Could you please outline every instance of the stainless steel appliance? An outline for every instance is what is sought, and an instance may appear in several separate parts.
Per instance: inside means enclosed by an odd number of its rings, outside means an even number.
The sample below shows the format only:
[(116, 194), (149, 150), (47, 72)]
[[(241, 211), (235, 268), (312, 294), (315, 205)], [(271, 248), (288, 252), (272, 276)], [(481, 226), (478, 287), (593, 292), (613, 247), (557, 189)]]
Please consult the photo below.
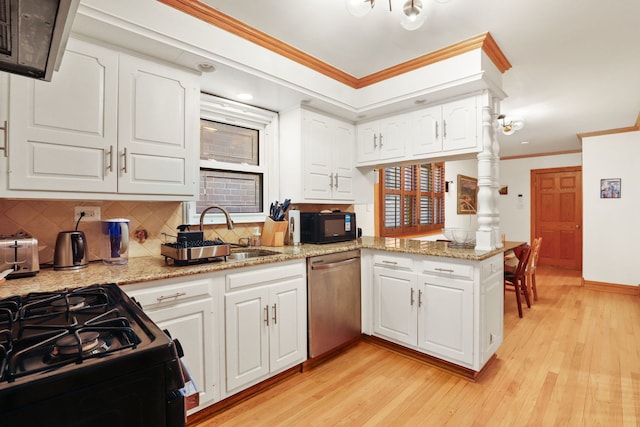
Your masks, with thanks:
[(0, 39), (0, 66), (1, 70), (47, 81), (52, 79), (53, 71), (59, 68), (80, 0), (2, 0), (0, 4), (0, 15), (2, 22), (2, 35)]
[(361, 293), (360, 250), (353, 250), (328, 255), (308, 258), (307, 262), (308, 278), (308, 358), (314, 358), (358, 340), (361, 335)]
[(0, 421), (2, 425), (45, 426), (185, 426), (184, 396), (181, 391), (184, 386), (180, 361), (173, 341), (149, 319), (142, 309), (115, 284), (89, 286), (60, 292), (35, 293), (0, 300), (0, 388)]
[(74, 270), (87, 267), (89, 262), (88, 257), (88, 251), (86, 238), (84, 232), (76, 230), (72, 231), (61, 231), (57, 236), (54, 252), (54, 270)]
[(14, 270), (6, 278), (11, 278), (28, 276), (32, 276), (39, 272), (38, 240), (27, 233), (21, 232), (14, 234), (0, 234), (0, 272), (9, 269)]
[(306, 243), (322, 244), (349, 241), (357, 238), (356, 218), (355, 213), (341, 212), (313, 213), (304, 212), (300, 214), (300, 236), (301, 242)]

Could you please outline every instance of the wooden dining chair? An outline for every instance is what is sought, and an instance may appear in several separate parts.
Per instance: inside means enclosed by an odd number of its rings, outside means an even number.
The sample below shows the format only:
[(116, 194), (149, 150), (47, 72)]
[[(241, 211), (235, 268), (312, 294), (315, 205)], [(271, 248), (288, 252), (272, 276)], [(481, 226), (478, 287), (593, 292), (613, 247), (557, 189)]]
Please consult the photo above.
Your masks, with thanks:
[(533, 292), (533, 300), (538, 302), (538, 296), (537, 291), (535, 274), (538, 262), (539, 255), (542, 241), (542, 237), (538, 237), (533, 241), (531, 249), (531, 253), (529, 261), (526, 270), (525, 274), (526, 278), (525, 277), (527, 288)]
[(517, 304), (519, 317), (523, 318), (521, 295), (524, 294), (525, 300), (529, 308), (531, 307), (531, 303), (527, 287), (527, 283), (525, 274), (527, 265), (531, 254), (531, 247), (528, 245), (523, 245), (514, 249), (514, 253), (518, 259), (517, 267), (513, 273), (505, 271), (504, 276), (504, 284), (505, 290), (509, 290), (513, 289), (516, 296), (516, 300)]

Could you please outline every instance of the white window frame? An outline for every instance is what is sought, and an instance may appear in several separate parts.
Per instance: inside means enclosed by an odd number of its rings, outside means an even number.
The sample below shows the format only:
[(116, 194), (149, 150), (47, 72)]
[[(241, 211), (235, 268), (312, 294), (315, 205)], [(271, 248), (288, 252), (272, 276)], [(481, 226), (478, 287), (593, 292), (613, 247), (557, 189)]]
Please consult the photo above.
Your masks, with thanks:
[[(268, 215), (268, 207), (279, 192), (277, 187), (279, 182), (278, 169), (279, 138), (278, 131), (279, 127), (278, 116), (276, 112), (262, 109), (208, 94), (202, 92), (200, 106), (200, 115), (202, 119), (258, 130), (259, 134), (259, 166), (224, 162), (213, 160), (199, 160), (198, 167), (198, 180), (200, 168), (205, 168), (262, 174), (263, 196), (263, 211), (256, 213), (231, 213), (232, 220), (236, 223), (244, 223), (263, 222)], [(199, 224), (200, 214), (196, 214), (196, 201), (183, 203), (183, 219), (186, 224)], [(218, 210), (213, 210), (205, 214), (203, 224), (226, 224), (225, 216)], [(200, 195), (200, 187), (198, 183), (198, 198)]]

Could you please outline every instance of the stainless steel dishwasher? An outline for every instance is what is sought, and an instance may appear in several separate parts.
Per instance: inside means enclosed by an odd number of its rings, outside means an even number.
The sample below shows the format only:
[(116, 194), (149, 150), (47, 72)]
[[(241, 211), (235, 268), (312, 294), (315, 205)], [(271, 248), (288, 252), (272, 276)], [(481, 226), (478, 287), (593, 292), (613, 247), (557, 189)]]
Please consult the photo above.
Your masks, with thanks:
[(353, 250), (323, 256), (311, 257), (307, 260), (308, 278), (308, 346), (309, 358), (317, 357), (357, 339), (361, 336), (361, 295), (360, 250)]

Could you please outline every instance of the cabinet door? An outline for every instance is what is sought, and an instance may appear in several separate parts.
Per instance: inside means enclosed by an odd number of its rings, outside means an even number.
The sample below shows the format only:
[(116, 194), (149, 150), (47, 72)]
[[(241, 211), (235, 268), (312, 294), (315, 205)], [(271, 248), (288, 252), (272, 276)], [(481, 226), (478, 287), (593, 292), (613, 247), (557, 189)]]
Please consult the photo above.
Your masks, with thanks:
[[(503, 271), (499, 272), (483, 280), (480, 298), (480, 366), (483, 366), (486, 362), (497, 350), (503, 341), (504, 329), (504, 286)], [(504, 260), (500, 259), (501, 263)]]
[(277, 285), (270, 286), (270, 305), (269, 309), (270, 335), (269, 339), (270, 357), (270, 372), (275, 373), (285, 369), (305, 360), (307, 355), (306, 290), (306, 281), (302, 278), (295, 278), (283, 282)]
[(225, 295), (226, 366), (226, 389), (227, 393), (268, 375), (269, 369), (268, 323), (270, 320), (268, 315), (269, 293), (266, 287), (258, 288), (235, 292)]
[(328, 118), (315, 113), (305, 111), (303, 114), (303, 133), (304, 155), (304, 194), (305, 198), (314, 199), (322, 199), (329, 200), (332, 196), (333, 175), (332, 166), (332, 151), (333, 143), (329, 120)]
[(374, 307), (373, 311), (374, 321), (374, 334), (379, 336), (388, 338), (398, 342), (415, 346), (417, 339), (417, 297), (416, 290), (417, 276), (415, 272), (401, 271), (380, 267), (374, 267)]
[(478, 138), (477, 131), (476, 98), (473, 97), (445, 104), (442, 106), (443, 124), (443, 150), (447, 151), (470, 148), (476, 147)]
[(150, 318), (162, 329), (168, 330), (172, 337), (180, 342), (184, 351), (184, 360), (191, 373), (200, 392), (200, 406), (219, 398), (219, 392), (216, 388), (216, 383), (219, 377), (217, 370), (218, 364), (213, 344), (214, 330), (212, 297), (192, 301), (173, 305), (160, 309), (146, 311)]
[(13, 75), (10, 79), (9, 127), (10, 131), (9, 190), (44, 190), (86, 192), (112, 192), (116, 190), (117, 171), (115, 166), (117, 145), (117, 114), (118, 54), (113, 51), (70, 38), (59, 72), (55, 72), (50, 83)]
[(473, 282), (432, 276), (421, 274), (420, 279), (420, 309), (418, 315), (418, 346), (430, 354), (450, 361), (471, 364), (473, 359)]
[(404, 114), (402, 115), (396, 116), (381, 120), (379, 126), (380, 132), (379, 145), (380, 151), (379, 160), (385, 160), (399, 158), (405, 156), (405, 147), (409, 128), (408, 125), (408, 115)]
[(440, 105), (428, 108), (414, 112), (412, 118), (413, 131), (412, 148), (412, 154), (417, 155), (438, 152), (442, 151), (442, 108)]
[(198, 105), (199, 87), (195, 75), (176, 68), (161, 64), (123, 55), (120, 62), (119, 90), (118, 137), (119, 142), (118, 161), (119, 174), (118, 191), (122, 193), (182, 195), (193, 196), (197, 190), (197, 176), (196, 161), (198, 157)]
[(334, 175), (333, 190), (333, 200), (354, 200), (353, 186), (354, 184), (355, 164), (354, 153), (355, 135), (354, 126), (350, 124), (335, 121), (332, 153), (333, 157), (333, 171)]
[(357, 137), (358, 159), (359, 164), (377, 160), (379, 157), (379, 135), (378, 122), (371, 122), (357, 126)]

